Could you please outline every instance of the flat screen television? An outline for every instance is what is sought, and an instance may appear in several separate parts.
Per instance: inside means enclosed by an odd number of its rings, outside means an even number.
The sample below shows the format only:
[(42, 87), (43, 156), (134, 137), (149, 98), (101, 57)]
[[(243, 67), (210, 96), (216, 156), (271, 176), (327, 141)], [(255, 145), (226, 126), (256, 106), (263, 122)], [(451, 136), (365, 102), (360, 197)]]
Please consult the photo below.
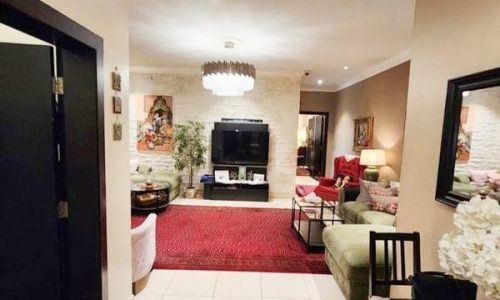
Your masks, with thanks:
[(216, 164), (239, 165), (267, 165), (268, 161), (269, 136), (269, 132), (263, 131), (239, 130), (212, 130), (212, 163)]

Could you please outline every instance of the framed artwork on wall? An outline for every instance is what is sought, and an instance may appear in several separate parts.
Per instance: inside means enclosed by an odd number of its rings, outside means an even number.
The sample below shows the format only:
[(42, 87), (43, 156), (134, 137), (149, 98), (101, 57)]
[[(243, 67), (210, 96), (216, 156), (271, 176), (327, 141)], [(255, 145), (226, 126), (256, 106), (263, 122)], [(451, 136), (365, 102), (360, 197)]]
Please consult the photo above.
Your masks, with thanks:
[(353, 147), (353, 151), (359, 152), (364, 149), (372, 148), (373, 142), (373, 132), (374, 118), (371, 116), (366, 118), (354, 119), (354, 132)]
[(139, 120), (137, 125), (137, 150), (142, 151), (169, 152), (172, 151), (173, 135), (173, 124), (172, 120), (173, 116), (172, 105), (173, 100), (171, 96), (149, 95), (144, 96), (143, 120)]

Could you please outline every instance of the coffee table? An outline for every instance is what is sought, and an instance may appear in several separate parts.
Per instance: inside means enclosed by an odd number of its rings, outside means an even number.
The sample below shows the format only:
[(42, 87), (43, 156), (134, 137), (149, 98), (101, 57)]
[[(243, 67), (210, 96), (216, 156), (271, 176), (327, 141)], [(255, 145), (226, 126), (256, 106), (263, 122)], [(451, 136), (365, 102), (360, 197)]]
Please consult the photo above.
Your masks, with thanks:
[(154, 212), (159, 213), (165, 210), (169, 203), (169, 190), (170, 186), (167, 182), (166, 184), (154, 184), (150, 186), (143, 184), (131, 184), (131, 204), (132, 212), (138, 214), (147, 214), (150, 212)]
[(345, 223), (342, 219), (335, 214), (336, 205), (330, 201), (322, 200), (318, 203), (314, 203), (306, 202), (302, 197), (294, 196), (292, 199), (292, 203), (291, 226), (307, 245), (308, 251), (314, 249), (324, 249), (324, 244), (322, 238), (322, 231), (325, 226), (333, 225), (336, 223)]

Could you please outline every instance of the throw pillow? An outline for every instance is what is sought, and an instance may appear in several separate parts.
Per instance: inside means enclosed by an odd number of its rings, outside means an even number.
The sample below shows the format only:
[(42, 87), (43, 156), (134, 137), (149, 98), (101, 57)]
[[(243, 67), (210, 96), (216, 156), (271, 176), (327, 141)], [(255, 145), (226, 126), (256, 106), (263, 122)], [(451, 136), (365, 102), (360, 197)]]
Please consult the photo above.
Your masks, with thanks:
[(477, 185), (481, 186), (485, 184), (488, 180), (488, 173), (492, 174), (497, 172), (495, 171), (497, 170), (471, 170), (469, 171), (472, 179)]
[(391, 188), (389, 186), (389, 188), (378, 186), (369, 186), (368, 193), (371, 195), (389, 196), (393, 196), (393, 192)]
[(399, 196), (400, 186), (400, 182), (398, 181), (390, 181), (389, 185), (392, 190), (394, 196)]
[(487, 173), (488, 178), (490, 183), (492, 183), (492, 184), (496, 182), (496, 181), (500, 179), (500, 174), (499, 174), (495, 172), (496, 173)]
[(360, 191), (358, 196), (356, 200), (357, 201), (367, 203), (371, 202), (370, 201), (369, 190), (370, 186), (383, 186), (383, 184), (377, 182), (373, 182), (360, 179)]
[(393, 196), (387, 196), (372, 194), (370, 194), (370, 205), (372, 210), (376, 211), (380, 211), (388, 213), (394, 215), (397, 213), (398, 203), (399, 197)]

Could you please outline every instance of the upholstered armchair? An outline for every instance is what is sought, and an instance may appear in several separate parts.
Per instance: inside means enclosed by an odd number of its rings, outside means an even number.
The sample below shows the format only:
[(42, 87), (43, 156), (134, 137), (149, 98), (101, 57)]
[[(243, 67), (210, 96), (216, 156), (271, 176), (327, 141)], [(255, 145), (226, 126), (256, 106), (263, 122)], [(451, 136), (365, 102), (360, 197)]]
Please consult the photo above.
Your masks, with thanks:
[(359, 164), (359, 157), (355, 156), (339, 156), (334, 159), (334, 177), (332, 178), (323, 177), (319, 178), (319, 185), (315, 188), (314, 192), (320, 197), (325, 200), (332, 201), (336, 201), (339, 193), (338, 189), (334, 186), (336, 179), (340, 176), (345, 176), (349, 175), (351, 178), (349, 182), (345, 186), (346, 191), (352, 189), (359, 191), (359, 183), (364, 171), (364, 167)]
[[(146, 276), (152, 269), (156, 256), (156, 223), (157, 215), (151, 212), (141, 225), (131, 230), (132, 244), (132, 282), (135, 283)], [(134, 286), (134, 293), (135, 291), (135, 284)]]

